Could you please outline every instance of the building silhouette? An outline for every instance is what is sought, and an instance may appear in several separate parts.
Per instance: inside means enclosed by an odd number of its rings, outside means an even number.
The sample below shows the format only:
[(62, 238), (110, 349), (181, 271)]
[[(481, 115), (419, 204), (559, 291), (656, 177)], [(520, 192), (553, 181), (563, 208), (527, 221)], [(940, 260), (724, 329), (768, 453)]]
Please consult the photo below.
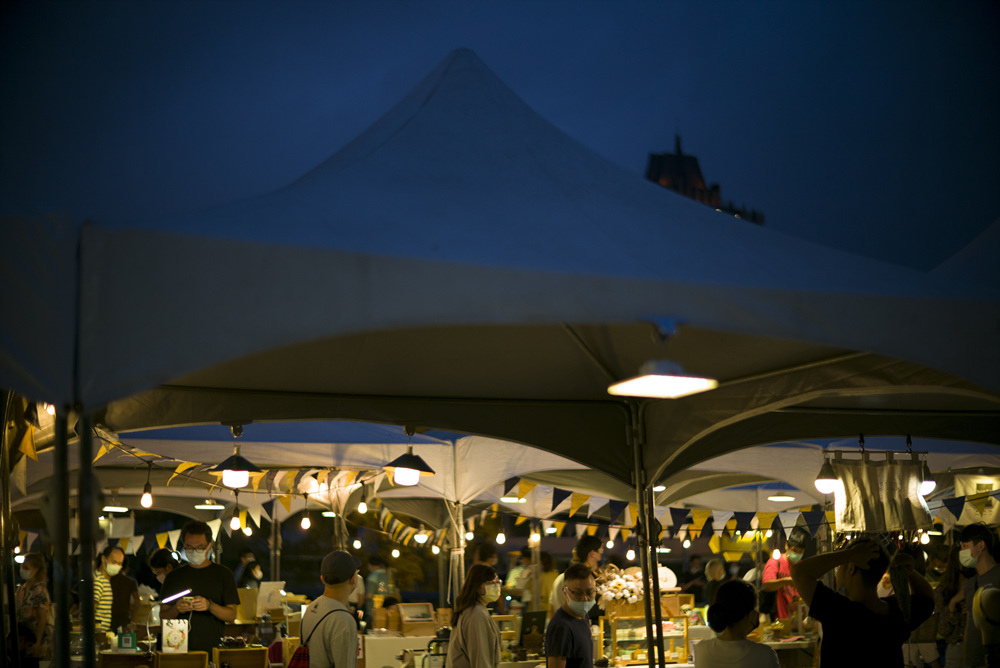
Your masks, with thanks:
[(649, 154), (646, 172), (647, 179), (677, 193), (723, 212), (759, 225), (764, 225), (764, 214), (754, 209), (748, 209), (744, 206), (737, 206), (732, 202), (723, 203), (718, 183), (706, 184), (698, 160), (695, 156), (682, 154), (680, 135), (675, 135), (675, 153)]

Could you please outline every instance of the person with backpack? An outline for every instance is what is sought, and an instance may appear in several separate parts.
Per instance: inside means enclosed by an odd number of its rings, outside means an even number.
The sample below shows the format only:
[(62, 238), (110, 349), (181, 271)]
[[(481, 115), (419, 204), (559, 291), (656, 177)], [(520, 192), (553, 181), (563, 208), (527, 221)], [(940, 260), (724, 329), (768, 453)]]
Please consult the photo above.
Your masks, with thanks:
[(320, 579), (324, 586), (324, 593), (309, 605), (301, 620), (300, 636), (303, 640), (302, 645), (294, 654), (289, 666), (317, 668), (356, 668), (358, 640), (357, 624), (348, 606), (348, 599), (355, 587), (361, 560), (346, 552), (334, 551), (326, 555), (321, 563)]

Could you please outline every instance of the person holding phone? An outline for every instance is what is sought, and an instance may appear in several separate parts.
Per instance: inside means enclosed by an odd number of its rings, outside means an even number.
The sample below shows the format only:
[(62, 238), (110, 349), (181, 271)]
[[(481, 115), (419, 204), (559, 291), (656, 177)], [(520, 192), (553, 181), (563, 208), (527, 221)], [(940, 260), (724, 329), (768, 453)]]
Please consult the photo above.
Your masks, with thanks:
[(226, 623), (235, 620), (239, 603), (239, 597), (232, 572), (227, 568), (210, 560), (214, 543), (211, 529), (205, 522), (189, 521), (181, 529), (180, 540), (187, 563), (166, 574), (161, 590), (163, 600), (189, 589), (191, 593), (175, 602), (161, 605), (160, 619), (190, 619), (190, 627), (188, 645), (189, 651), (201, 651), (210, 652), (219, 642), (224, 633)]

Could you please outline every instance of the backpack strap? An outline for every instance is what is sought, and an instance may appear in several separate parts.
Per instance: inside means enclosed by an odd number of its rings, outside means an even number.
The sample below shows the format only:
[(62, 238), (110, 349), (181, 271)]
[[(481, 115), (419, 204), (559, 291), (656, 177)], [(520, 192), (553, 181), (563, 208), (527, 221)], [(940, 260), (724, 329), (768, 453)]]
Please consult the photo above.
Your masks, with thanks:
[(357, 629), (357, 622), (354, 618), (353, 614), (351, 614), (350, 610), (342, 608), (338, 608), (330, 611), (323, 615), (311, 631), (304, 644), (307, 646), (311, 637), (316, 631), (320, 626), (323, 620), (331, 614), (335, 612), (341, 612), (349, 614), (354, 621)]

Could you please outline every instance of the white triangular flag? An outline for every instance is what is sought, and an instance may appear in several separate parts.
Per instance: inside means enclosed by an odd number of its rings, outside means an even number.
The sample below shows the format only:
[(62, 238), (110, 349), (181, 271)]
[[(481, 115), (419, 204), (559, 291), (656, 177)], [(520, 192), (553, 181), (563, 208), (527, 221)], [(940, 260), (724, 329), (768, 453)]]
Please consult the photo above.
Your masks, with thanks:
[(172, 550), (176, 551), (180, 551), (182, 546), (178, 544), (180, 537), (181, 529), (173, 530), (167, 532), (168, 536), (169, 544)]
[(219, 530), (222, 524), (221, 519), (217, 519), (211, 520), (207, 522), (212, 531), (212, 538), (214, 542), (217, 539)]

